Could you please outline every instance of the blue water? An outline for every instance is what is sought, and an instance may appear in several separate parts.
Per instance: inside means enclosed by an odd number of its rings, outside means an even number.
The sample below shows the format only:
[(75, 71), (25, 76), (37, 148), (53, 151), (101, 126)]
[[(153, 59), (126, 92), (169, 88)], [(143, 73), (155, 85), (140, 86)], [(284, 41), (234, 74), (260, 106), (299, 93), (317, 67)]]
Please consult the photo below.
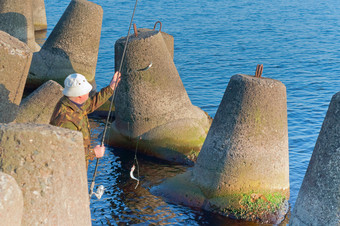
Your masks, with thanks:
[[(291, 194), (290, 205), (293, 207), (332, 95), (340, 91), (339, 81), (340, 67), (340, 5), (337, 0), (319, 1), (277, 0), (279, 1), (249, 0), (232, 1), (228, 0), (176, 0), (172, 1), (160, 0), (139, 0), (134, 20), (138, 28), (153, 28), (154, 23), (159, 20), (163, 23), (162, 30), (174, 36), (175, 42), (175, 64), (192, 103), (214, 116), (231, 76), (238, 73), (253, 75), (257, 64), (264, 64), (263, 76), (279, 80), (285, 84), (287, 91)], [(103, 184), (107, 189), (102, 199), (98, 201), (92, 200), (91, 207), (93, 225), (109, 224), (178, 224), (182, 225), (227, 224), (247, 225), (243, 222), (231, 221), (222, 217), (181, 206), (164, 203), (161, 198), (153, 196), (148, 192), (148, 188), (165, 178), (185, 171), (185, 167), (168, 165), (139, 157), (140, 165), (141, 184), (136, 190), (134, 181), (129, 180), (128, 174), (133, 160), (133, 155), (109, 147), (105, 158), (101, 160), (100, 172), (96, 180), (97, 184)], [(106, 86), (112, 77), (114, 69), (114, 42), (122, 36), (126, 36), (135, 1), (122, 1), (96, 0), (95, 2), (103, 7), (104, 15), (96, 78), (98, 88)], [(45, 0), (48, 24), (47, 37), (68, 5), (70, 0), (53, 1)], [(93, 134), (100, 134), (103, 129), (103, 121), (94, 118), (93, 123)], [(89, 171), (89, 178), (93, 168), (92, 164)]]

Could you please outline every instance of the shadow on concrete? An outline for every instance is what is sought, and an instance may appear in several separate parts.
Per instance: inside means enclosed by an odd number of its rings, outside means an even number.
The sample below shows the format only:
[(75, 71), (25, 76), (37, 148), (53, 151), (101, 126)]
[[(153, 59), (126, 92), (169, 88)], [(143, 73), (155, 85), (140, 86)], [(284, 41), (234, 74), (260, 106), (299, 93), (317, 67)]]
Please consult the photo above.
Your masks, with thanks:
[(20, 107), (9, 100), (9, 95), (10, 91), (2, 84), (0, 84), (0, 123), (9, 123), (14, 121), (18, 113), (19, 108)]
[[(17, 13), (13, 12), (10, 12), (6, 13), (1, 13), (0, 16), (0, 30), (4, 31), (12, 36), (17, 38), (21, 41), (25, 43), (27, 43), (27, 21), (24, 15)], [(0, 9), (2, 8), (0, 2)]]

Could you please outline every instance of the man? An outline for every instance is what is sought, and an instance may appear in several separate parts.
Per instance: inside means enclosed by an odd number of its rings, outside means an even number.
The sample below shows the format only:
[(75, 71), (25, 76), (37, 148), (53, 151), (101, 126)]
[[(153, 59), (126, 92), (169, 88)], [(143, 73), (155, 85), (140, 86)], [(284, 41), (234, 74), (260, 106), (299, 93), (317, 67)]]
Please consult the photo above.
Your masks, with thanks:
[(89, 99), (89, 93), (92, 89), (92, 86), (83, 75), (77, 73), (69, 75), (64, 82), (64, 88), (63, 92), (64, 96), (60, 99), (55, 108), (49, 124), (82, 132), (85, 152), (86, 170), (88, 167), (89, 160), (93, 160), (95, 157), (100, 158), (104, 156), (105, 151), (105, 147), (98, 145), (92, 150), (90, 147), (91, 143), (90, 138), (90, 128), (88, 118), (88, 114), (94, 111), (107, 101), (112, 95), (116, 86), (120, 80), (120, 73), (116, 72), (114, 75), (110, 85), (102, 89), (92, 97)]

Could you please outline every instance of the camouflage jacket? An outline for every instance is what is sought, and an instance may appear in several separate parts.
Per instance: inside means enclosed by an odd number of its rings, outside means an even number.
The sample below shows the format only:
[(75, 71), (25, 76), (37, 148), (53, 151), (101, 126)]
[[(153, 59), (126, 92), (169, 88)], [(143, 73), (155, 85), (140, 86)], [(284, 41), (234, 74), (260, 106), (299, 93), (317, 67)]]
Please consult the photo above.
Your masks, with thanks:
[(64, 96), (60, 99), (55, 108), (50, 120), (50, 124), (61, 127), (82, 132), (83, 136), (86, 163), (88, 163), (88, 160), (93, 160), (95, 156), (94, 151), (90, 148), (91, 142), (90, 127), (88, 119), (88, 114), (94, 111), (107, 101), (113, 92), (109, 85), (93, 96), (88, 99), (80, 108), (68, 98), (69, 97)]

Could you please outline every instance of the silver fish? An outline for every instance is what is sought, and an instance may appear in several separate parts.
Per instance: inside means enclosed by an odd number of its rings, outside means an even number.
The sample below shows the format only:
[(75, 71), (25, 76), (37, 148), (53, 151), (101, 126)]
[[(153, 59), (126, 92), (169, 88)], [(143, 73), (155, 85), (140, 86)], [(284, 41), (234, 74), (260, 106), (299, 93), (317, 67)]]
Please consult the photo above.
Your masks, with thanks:
[(137, 183), (135, 187), (135, 189), (136, 189), (139, 183), (139, 179), (138, 179), (135, 177), (134, 177), (133, 173), (135, 169), (135, 165), (133, 165), (130, 172), (130, 177), (135, 180), (137, 181)]
[(150, 63), (147, 67), (140, 69), (136, 70), (139, 71), (145, 71), (152, 67), (152, 62), (150, 62)]
[(92, 192), (92, 194), (93, 194), (98, 198), (96, 199), (101, 199), (102, 196), (105, 190), (106, 190), (103, 185), (101, 185), (98, 187), (96, 192)]

